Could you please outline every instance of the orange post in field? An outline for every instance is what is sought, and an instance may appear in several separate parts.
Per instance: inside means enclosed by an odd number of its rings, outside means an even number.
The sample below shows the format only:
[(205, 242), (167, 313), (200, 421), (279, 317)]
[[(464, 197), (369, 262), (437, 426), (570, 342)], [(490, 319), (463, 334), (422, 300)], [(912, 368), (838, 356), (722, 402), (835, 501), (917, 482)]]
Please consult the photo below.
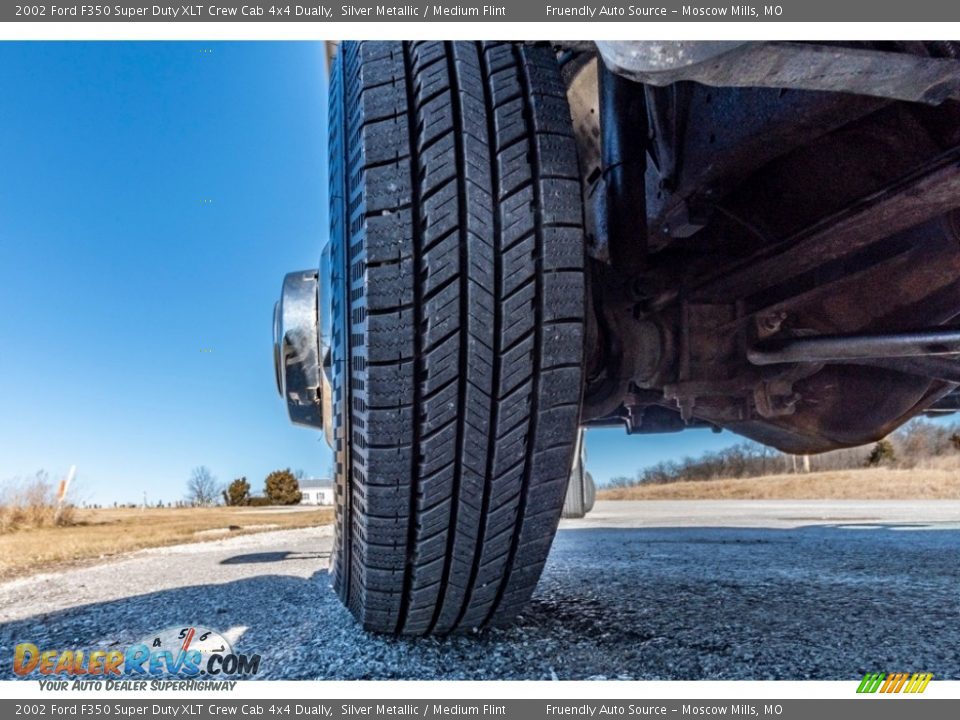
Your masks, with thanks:
[(66, 477), (60, 481), (57, 493), (57, 507), (54, 518), (54, 524), (59, 526), (61, 519), (67, 493), (70, 485), (76, 473), (76, 466), (72, 465)]

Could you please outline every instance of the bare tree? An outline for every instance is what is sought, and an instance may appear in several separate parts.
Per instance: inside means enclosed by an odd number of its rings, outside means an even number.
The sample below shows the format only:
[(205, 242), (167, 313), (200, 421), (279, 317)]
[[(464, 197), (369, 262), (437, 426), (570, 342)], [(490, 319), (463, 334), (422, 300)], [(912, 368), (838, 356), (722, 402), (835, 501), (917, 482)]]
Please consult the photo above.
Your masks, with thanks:
[(192, 470), (187, 489), (187, 500), (191, 505), (204, 507), (214, 505), (219, 495), (219, 488), (216, 479), (207, 466), (199, 466)]

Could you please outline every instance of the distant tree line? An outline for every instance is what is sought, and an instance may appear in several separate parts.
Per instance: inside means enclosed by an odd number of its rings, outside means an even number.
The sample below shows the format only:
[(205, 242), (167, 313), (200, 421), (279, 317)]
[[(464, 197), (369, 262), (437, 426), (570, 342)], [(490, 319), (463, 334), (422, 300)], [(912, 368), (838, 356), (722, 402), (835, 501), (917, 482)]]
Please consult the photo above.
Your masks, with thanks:
[(305, 475), (301, 469), (293, 473), (289, 468), (271, 472), (265, 479), (262, 495), (251, 495), (251, 486), (246, 477), (237, 478), (224, 488), (206, 466), (199, 466), (192, 471), (187, 484), (187, 494), (186, 503), (191, 506), (200, 507), (210, 506), (220, 503), (229, 506), (291, 505), (299, 503), (303, 497), (299, 487), (299, 481)]
[(949, 458), (960, 463), (960, 425), (942, 425), (921, 419), (915, 419), (875, 444), (840, 450), (805, 457), (786, 454), (752, 441), (745, 441), (723, 450), (706, 452), (696, 457), (688, 457), (674, 461), (662, 461), (638, 471), (635, 476), (618, 476), (609, 480), (608, 487), (626, 487), (649, 483), (664, 483), (759, 477), (767, 475), (809, 471), (816, 472), (883, 466), (910, 469), (941, 458)]
[[(40, 470), (32, 477), (0, 481), (0, 533), (21, 527), (39, 527), (51, 525), (68, 525), (72, 523), (72, 514), (75, 508), (92, 509), (130, 509), (207, 507), (216, 505), (241, 506), (295, 505), (303, 498), (298, 484), (306, 474), (301, 470), (292, 471), (288, 468), (274, 471), (266, 476), (261, 495), (254, 495), (246, 477), (237, 478), (224, 488), (207, 466), (198, 466), (192, 470), (188, 479), (186, 493), (183, 499), (165, 502), (161, 499), (149, 501), (145, 492), (142, 502), (113, 502), (108, 505), (76, 499), (59, 502), (57, 498), (57, 488), (46, 471)], [(69, 496), (76, 496), (72, 488)]]

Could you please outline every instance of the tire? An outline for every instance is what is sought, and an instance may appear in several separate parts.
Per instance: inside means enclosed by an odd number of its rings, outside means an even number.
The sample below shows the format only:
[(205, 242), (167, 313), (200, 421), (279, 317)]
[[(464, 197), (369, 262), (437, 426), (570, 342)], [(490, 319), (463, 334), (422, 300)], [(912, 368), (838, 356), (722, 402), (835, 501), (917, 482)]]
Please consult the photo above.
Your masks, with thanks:
[(595, 502), (595, 485), (592, 475), (584, 470), (582, 462), (576, 465), (571, 473), (566, 493), (561, 518), (566, 519), (580, 519), (592, 510)]
[(582, 463), (577, 462), (574, 466), (571, 472), (565, 497), (561, 517), (564, 519), (578, 519), (584, 517), (585, 514), (583, 488), (583, 470)]
[(336, 538), (331, 571), (337, 593), (365, 629), (398, 634), (445, 634), (509, 623), (529, 598), (539, 578), (559, 520), (578, 429), (583, 366), (584, 254), (581, 199), (575, 145), (563, 84), (550, 48), (501, 43), (366, 42), (342, 44), (332, 72), (330, 111), (332, 353), (337, 487)]
[(584, 515), (592, 511), (594, 507), (596, 498), (596, 486), (592, 474), (585, 472), (584, 477)]

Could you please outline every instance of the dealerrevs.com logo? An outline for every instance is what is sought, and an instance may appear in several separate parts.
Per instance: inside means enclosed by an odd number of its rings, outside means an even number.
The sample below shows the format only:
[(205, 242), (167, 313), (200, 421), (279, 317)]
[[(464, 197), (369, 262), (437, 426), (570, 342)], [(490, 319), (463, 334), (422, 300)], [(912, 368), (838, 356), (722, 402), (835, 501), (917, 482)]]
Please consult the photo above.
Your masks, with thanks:
[[(137, 680), (172, 677), (207, 681), (256, 675), (260, 669), (261, 655), (236, 654), (227, 640), (217, 631), (198, 626), (169, 627), (121, 650), (43, 649), (30, 642), (18, 643), (14, 649), (13, 670), (17, 676), (30, 679), (68, 678), (72, 679)], [(66, 683), (59, 683), (54, 689), (65, 689)], [(119, 686), (115, 689), (131, 689)]]

